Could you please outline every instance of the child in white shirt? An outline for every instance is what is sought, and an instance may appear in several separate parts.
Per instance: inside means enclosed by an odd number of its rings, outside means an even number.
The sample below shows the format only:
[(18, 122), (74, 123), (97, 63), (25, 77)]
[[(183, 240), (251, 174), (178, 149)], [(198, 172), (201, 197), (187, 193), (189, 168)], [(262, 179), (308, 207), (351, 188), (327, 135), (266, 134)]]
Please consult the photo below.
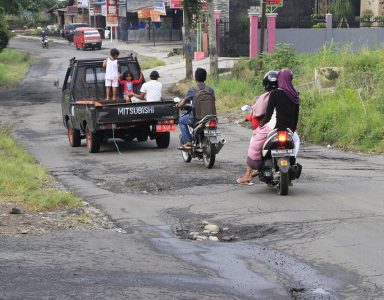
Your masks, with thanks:
[(112, 100), (116, 102), (116, 99), (117, 89), (119, 85), (118, 81), (119, 77), (119, 73), (118, 62), (117, 60), (119, 56), (119, 52), (116, 48), (112, 48), (110, 51), (110, 57), (103, 61), (103, 67), (106, 68), (105, 80), (106, 92), (106, 99), (104, 100), (109, 100), (110, 92), (111, 86), (112, 88)]

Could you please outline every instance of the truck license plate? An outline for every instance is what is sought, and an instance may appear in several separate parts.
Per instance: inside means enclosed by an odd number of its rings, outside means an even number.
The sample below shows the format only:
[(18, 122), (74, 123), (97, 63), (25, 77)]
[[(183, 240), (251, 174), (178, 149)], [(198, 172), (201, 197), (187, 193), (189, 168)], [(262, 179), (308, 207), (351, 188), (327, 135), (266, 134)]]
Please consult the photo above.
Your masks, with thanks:
[(271, 150), (271, 153), (272, 157), (279, 157), (290, 156), (294, 156), (294, 149), (286, 149), (282, 150)]
[(177, 126), (173, 124), (174, 125), (156, 125), (156, 132), (162, 132), (175, 131), (177, 128)]

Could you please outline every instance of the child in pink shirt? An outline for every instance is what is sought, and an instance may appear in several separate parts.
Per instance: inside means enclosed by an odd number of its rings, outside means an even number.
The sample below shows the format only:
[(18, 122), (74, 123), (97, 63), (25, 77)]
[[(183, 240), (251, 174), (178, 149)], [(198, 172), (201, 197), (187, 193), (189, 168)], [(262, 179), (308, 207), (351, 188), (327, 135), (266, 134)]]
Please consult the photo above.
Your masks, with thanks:
[(139, 79), (135, 80), (132, 79), (133, 77), (131, 72), (127, 71), (126, 70), (119, 81), (119, 85), (123, 85), (124, 88), (123, 93), (124, 99), (127, 103), (131, 102), (131, 95), (134, 94), (134, 89), (133, 85), (142, 83), (143, 79), (142, 73), (140, 71), (140, 75)]

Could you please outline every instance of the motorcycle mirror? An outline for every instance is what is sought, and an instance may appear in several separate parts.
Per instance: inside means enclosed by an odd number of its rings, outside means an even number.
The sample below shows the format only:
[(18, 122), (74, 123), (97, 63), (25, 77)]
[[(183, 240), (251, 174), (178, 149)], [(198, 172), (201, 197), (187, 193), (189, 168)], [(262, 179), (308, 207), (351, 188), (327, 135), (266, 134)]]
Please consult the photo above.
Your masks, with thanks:
[(53, 82), (54, 87), (59, 88), (59, 79), (54, 80), (54, 84)]
[(248, 105), (243, 105), (245, 106), (241, 107), (241, 110), (244, 111), (252, 111), (252, 107)]
[(172, 100), (176, 103), (182, 102), (180, 101), (182, 100), (178, 97), (177, 97)]

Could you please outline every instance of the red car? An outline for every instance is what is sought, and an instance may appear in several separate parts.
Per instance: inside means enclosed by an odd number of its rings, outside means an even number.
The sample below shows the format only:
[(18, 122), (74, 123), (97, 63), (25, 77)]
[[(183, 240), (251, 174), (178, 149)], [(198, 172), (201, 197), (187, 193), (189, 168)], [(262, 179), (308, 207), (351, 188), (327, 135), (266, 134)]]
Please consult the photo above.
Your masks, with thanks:
[(99, 49), (100, 51), (102, 44), (102, 40), (99, 32), (96, 28), (86, 27), (78, 27), (80, 28), (76, 28), (74, 35), (74, 44), (76, 48), (76, 49), (80, 49), (84, 50), (87, 48), (95, 49)]

